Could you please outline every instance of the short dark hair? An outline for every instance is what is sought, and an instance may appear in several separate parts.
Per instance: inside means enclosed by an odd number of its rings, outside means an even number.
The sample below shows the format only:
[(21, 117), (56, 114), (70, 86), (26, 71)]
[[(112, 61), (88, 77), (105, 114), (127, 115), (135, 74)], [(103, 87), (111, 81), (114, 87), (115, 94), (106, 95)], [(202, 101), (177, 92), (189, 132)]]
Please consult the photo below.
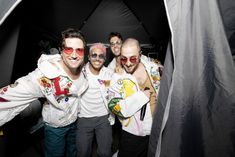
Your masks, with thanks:
[(60, 48), (63, 49), (65, 45), (65, 39), (68, 38), (78, 38), (82, 40), (84, 45), (84, 49), (86, 46), (86, 42), (83, 34), (80, 30), (73, 28), (69, 28), (61, 32), (61, 37)]
[(111, 32), (109, 35), (108, 40), (110, 41), (111, 38), (116, 36), (120, 39), (121, 39), (122, 42), (123, 40), (122, 35), (118, 32)]

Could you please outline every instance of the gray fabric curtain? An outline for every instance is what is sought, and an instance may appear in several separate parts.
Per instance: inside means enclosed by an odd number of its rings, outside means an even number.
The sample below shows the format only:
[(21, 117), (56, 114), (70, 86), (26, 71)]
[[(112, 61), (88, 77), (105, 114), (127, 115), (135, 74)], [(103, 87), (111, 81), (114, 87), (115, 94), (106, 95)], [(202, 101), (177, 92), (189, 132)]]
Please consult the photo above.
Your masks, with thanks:
[(157, 112), (154, 118), (152, 133), (150, 137), (149, 157), (230, 157), (235, 156), (235, 69), (233, 64), (232, 57), (224, 29), (219, 8), (216, 1), (212, 0), (199, 0), (195, 1), (173, 0), (165, 0), (165, 5), (167, 10), (169, 23), (171, 28), (172, 38), (170, 46), (167, 52), (161, 84), (157, 107)]
[(7, 17), (11, 12), (21, 1), (22, 0), (0, 0), (0, 25), (2, 24)]

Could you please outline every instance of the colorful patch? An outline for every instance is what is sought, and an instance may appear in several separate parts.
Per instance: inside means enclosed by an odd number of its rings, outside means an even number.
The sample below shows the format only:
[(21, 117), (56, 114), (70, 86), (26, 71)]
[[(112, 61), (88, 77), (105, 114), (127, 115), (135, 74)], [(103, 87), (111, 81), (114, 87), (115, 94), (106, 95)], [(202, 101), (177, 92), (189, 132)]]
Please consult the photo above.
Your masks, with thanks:
[(45, 77), (41, 77), (43, 78), (39, 78), (39, 82), (40, 86), (44, 87), (43, 88), (43, 92), (47, 94), (50, 94), (52, 90), (51, 81), (51, 80)]
[(151, 67), (150, 72), (150, 73), (153, 83), (155, 90), (158, 90), (160, 85), (160, 81), (161, 79), (160, 74), (157, 68), (156, 70), (154, 67)]
[(66, 97), (65, 100), (65, 102), (68, 102), (69, 101), (69, 97)]
[(122, 80), (123, 86), (123, 92), (125, 93), (125, 97), (123, 98), (126, 98), (130, 96), (136, 92), (137, 91), (137, 87), (135, 83), (136, 82), (131, 81), (133, 80), (128, 79), (124, 79)]
[(151, 75), (152, 79), (155, 81), (160, 81), (161, 77), (160, 79), (160, 76), (155, 76)]
[(7, 93), (8, 87), (9, 86), (4, 86), (6, 87), (1, 88), (0, 93), (1, 94), (3, 95), (6, 91)]
[(8, 102), (10, 101), (5, 99), (1, 97), (0, 97), (0, 102)]
[(39, 81), (40, 85), (44, 87), (45, 88), (51, 88), (51, 83), (50, 85), (51, 81), (51, 80), (45, 77), (43, 77), (39, 79)]
[(118, 79), (117, 82), (118, 85), (122, 85), (122, 79)]
[(121, 109), (120, 104), (116, 104), (113, 109), (115, 112), (120, 112)]
[(110, 85), (110, 80), (104, 80), (98, 79), (98, 81), (102, 86), (104, 84), (105, 87), (109, 87)]
[(70, 86), (71, 88), (72, 83), (68, 78), (62, 77), (57, 77), (53, 79), (53, 81), (56, 93), (55, 91), (55, 95), (57, 96), (64, 95), (68, 95), (69, 91)]
[(111, 112), (112, 112), (118, 116), (123, 117), (124, 117), (120, 111), (121, 111), (121, 109), (119, 103), (118, 102), (122, 99), (120, 98), (115, 98), (111, 99), (111, 100), (108, 105), (109, 108)]

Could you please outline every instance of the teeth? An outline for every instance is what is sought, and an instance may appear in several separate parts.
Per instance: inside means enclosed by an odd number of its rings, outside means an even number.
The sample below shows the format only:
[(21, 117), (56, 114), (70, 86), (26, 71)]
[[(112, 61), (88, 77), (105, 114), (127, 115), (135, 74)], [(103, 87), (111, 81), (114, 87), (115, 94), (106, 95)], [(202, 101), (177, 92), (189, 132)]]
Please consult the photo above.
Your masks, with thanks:
[(75, 60), (70, 60), (71, 63), (77, 63), (79, 61)]

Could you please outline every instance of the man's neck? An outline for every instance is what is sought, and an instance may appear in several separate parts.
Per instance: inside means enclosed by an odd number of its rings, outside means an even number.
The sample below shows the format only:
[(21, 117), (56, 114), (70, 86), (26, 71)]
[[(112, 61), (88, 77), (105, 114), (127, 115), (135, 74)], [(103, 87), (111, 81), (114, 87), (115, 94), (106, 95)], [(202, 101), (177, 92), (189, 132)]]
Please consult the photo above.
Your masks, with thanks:
[(89, 68), (90, 72), (94, 75), (99, 75), (100, 71), (102, 67), (99, 69), (97, 69), (93, 68), (91, 64), (89, 64)]
[(71, 69), (66, 66), (63, 62), (63, 60), (61, 63), (62, 67), (65, 72), (71, 79), (75, 80), (79, 78), (81, 70), (81, 66), (76, 69)]
[(121, 59), (120, 55), (116, 57), (115, 56), (116, 61), (116, 65), (118, 66), (122, 66), (121, 65), (120, 57)]
[(137, 80), (139, 84), (143, 84), (147, 78), (148, 75), (147, 74), (145, 67), (142, 63), (139, 63), (139, 64), (137, 68), (133, 74), (132, 74)]

